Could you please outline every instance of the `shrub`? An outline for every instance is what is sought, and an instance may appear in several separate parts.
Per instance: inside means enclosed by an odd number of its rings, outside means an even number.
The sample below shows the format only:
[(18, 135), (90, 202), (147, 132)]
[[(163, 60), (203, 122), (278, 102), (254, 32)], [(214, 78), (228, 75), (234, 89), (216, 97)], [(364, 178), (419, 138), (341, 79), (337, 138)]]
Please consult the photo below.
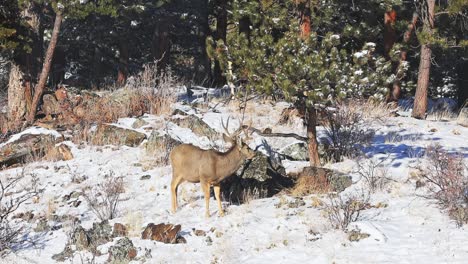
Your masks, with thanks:
[(113, 219), (117, 213), (117, 208), (119, 201), (120, 196), (124, 191), (123, 180), (119, 177), (114, 177), (112, 170), (108, 178), (108, 179), (94, 187), (90, 187), (82, 191), (83, 195), (85, 199), (97, 217), (102, 221)]
[(338, 162), (342, 161), (343, 157), (356, 157), (360, 152), (360, 146), (369, 144), (374, 136), (374, 131), (372, 130), (362, 128), (363, 119), (363, 115), (354, 108), (350, 107), (346, 104), (342, 103), (335, 109), (337, 111), (325, 110), (325, 119), (324, 125), (326, 136), (326, 140), (328, 144), (327, 153), (332, 159)]
[[(21, 242), (24, 231), (24, 227), (20, 225), (13, 223), (11, 218), (15, 211), (24, 203), (38, 194), (37, 185), (37, 179), (35, 174), (31, 174), (31, 179), (26, 179), (25, 178), (25, 168), (19, 175), (9, 178), (4, 179), (0, 178), (0, 255), (5, 253), (7, 249), (10, 249), (12, 245)], [(29, 182), (27, 186), (20, 186), (19, 182), (23, 180), (27, 180)]]
[(363, 191), (359, 194), (339, 195), (336, 197), (329, 196), (329, 203), (325, 204), (324, 208), (329, 221), (333, 228), (345, 230), (351, 222), (355, 222), (361, 219), (361, 212), (366, 209), (370, 207), (369, 201), (370, 199), (370, 194)]
[(422, 172), (422, 176), (426, 183), (428, 194), (429, 195), (425, 197), (437, 200), (442, 209), (447, 210), (449, 214), (456, 222), (458, 226), (468, 223), (468, 179), (467, 168), (464, 162), (462, 154), (450, 154), (439, 145), (437, 144), (428, 147), (426, 151), (426, 160), (425, 164), (419, 167)]
[(388, 155), (385, 159), (378, 160), (371, 158), (364, 158), (358, 159), (357, 164), (357, 172), (359, 176), (363, 179), (371, 192), (375, 192), (377, 190), (381, 190), (387, 185), (390, 180), (386, 175), (388, 174), (388, 168), (385, 167), (385, 163), (388, 158)]

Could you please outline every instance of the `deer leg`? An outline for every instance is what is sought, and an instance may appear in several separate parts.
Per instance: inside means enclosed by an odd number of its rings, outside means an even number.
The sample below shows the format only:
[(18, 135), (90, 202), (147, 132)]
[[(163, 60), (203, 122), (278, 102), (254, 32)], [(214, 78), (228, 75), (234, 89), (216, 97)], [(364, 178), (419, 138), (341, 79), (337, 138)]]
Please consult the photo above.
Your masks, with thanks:
[(212, 188), (214, 188), (215, 197), (216, 197), (218, 205), (219, 210), (219, 214), (220, 216), (224, 216), (224, 212), (222, 206), (220, 196), (220, 186), (218, 185), (216, 185)]
[(171, 193), (172, 203), (171, 210), (172, 208), (172, 213), (175, 213), (178, 205), (177, 202), (177, 194), (178, 186), (181, 182), (181, 179), (177, 177), (173, 177), (171, 184)]
[(210, 191), (210, 184), (205, 182), (201, 182), (201, 186), (204, 193), (205, 203), (206, 210), (205, 213), (205, 217), (208, 218), (210, 217), (209, 209)]

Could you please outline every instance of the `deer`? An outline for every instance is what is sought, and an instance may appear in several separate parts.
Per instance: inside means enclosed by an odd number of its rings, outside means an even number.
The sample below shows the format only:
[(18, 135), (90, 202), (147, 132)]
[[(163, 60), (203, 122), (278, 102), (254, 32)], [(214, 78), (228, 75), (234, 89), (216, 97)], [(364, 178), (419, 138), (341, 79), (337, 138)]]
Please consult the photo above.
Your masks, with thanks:
[(190, 144), (182, 144), (175, 147), (170, 154), (170, 158), (172, 169), (171, 194), (171, 205), (172, 213), (175, 213), (177, 208), (177, 193), (178, 187), (182, 182), (199, 183), (204, 194), (205, 204), (205, 217), (210, 218), (209, 208), (210, 192), (210, 186), (214, 186), (213, 187), (219, 210), (219, 216), (224, 216), (224, 212), (221, 205), (220, 194), (221, 191), (220, 184), (223, 180), (231, 176), (243, 165), (246, 160), (252, 159), (255, 155), (255, 151), (249, 148), (239, 137), (241, 131), (245, 131), (248, 139), (250, 136), (242, 125), (232, 134), (228, 132), (229, 117), (225, 126), (222, 120), (220, 121), (224, 130), (223, 137), (225, 141), (231, 143), (231, 147), (225, 152), (221, 152), (213, 149), (205, 150)]

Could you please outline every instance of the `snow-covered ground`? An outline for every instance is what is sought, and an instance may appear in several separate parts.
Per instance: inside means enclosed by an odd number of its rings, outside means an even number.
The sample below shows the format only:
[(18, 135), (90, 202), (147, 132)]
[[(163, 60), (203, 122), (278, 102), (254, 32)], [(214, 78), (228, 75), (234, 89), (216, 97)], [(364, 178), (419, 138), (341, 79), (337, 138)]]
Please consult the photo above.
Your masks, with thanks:
[[(81, 148), (67, 141), (75, 158), (69, 161), (29, 163), (25, 171), (36, 174), (43, 191), (37, 200), (25, 203), (19, 208), (18, 212), (32, 211), (35, 215), (71, 215), (80, 218), (83, 228), (90, 228), (97, 219), (82, 197), (75, 198), (83, 202), (78, 206), (72, 206), (70, 201), (63, 201), (64, 196), (101, 182), (112, 170), (115, 177), (123, 177), (125, 192), (119, 205), (118, 217), (109, 223), (122, 223), (130, 227), (130, 238), (138, 250), (138, 258), (134, 263), (191, 263), (468, 263), (468, 226), (459, 228), (434, 202), (417, 196), (415, 181), (411, 179), (411, 172), (428, 145), (438, 143), (449, 151), (460, 152), (468, 161), (468, 128), (457, 125), (454, 121), (442, 122), (417, 120), (402, 116), (389, 118), (369, 124), (369, 129), (376, 129), (376, 135), (372, 145), (364, 150), (366, 154), (376, 159), (388, 156), (386, 163), (389, 178), (393, 180), (388, 187), (372, 195), (371, 204), (386, 203), (386, 207), (373, 208), (363, 211), (361, 220), (350, 225), (349, 229), (359, 229), (371, 236), (356, 242), (349, 241), (346, 233), (332, 228), (322, 210), (314, 205), (316, 198), (327, 200), (322, 196), (313, 195), (304, 197), (305, 205), (294, 208), (287, 207), (287, 202), (296, 199), (284, 194), (270, 198), (259, 199), (240, 205), (225, 203), (226, 217), (218, 217), (215, 199), (211, 198), (211, 219), (204, 218), (204, 201), (199, 184), (183, 183), (179, 189), (179, 209), (174, 215), (170, 213), (170, 195), (171, 167), (151, 167), (151, 158), (142, 147), (88, 146)], [(0, 263), (56, 263), (51, 257), (64, 249), (72, 224), (65, 222), (60, 229), (47, 232), (34, 232), (35, 223), (31, 224), (31, 229), (28, 235), (30, 241), (3, 258)], [(245, 120), (252, 120), (253, 126), (261, 130), (270, 126), (276, 132), (294, 132), (305, 136), (305, 130), (299, 120), (294, 120), (288, 125), (280, 126), (276, 124), (287, 103), (269, 104), (256, 103), (247, 108)], [(141, 239), (141, 231), (150, 222), (180, 224), (187, 244), (167, 244)], [(229, 128), (233, 130), (239, 125), (235, 117), (242, 116), (232, 107), (218, 107), (219, 113), (208, 111), (197, 111), (204, 121), (217, 130), (222, 132), (221, 119), (226, 120), (228, 115), (233, 115)], [(211, 144), (207, 138), (199, 138), (186, 129), (168, 126), (167, 133), (173, 133), (185, 142), (207, 147)], [(344, 192), (354, 192), (364, 185), (354, 173), (354, 161), (347, 160), (340, 163), (325, 165), (352, 175), (354, 184)], [(266, 139), (273, 149), (278, 150), (296, 141), (295, 139), (275, 138), (263, 138), (254, 134), (254, 139), (249, 142), (251, 148), (261, 144)], [(91, 252), (79, 251), (65, 263), (87, 263), (91, 258)], [(93, 260), (97, 263), (104, 263), (108, 256), (107, 251), (114, 241), (98, 247), (102, 254)], [(309, 163), (305, 162), (282, 161), (288, 171), (299, 170)], [(151, 126), (163, 129), (160, 117), (144, 116)], [(20, 173), (22, 167), (0, 171), (0, 177)], [(119, 126), (130, 127), (134, 120), (128, 118), (119, 120)], [(207, 236), (194, 236), (193, 229), (207, 231)], [(143, 175), (151, 175), (150, 180), (141, 180)], [(148, 134), (151, 130), (139, 129)]]

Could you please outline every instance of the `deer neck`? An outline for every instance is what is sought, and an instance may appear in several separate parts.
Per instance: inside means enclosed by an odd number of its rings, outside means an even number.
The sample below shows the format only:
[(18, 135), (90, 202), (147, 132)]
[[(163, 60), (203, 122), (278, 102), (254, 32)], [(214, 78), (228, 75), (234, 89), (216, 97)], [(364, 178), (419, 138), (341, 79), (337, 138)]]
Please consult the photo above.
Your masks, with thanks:
[(223, 179), (233, 174), (238, 170), (245, 160), (245, 158), (239, 150), (235, 144), (234, 146), (230, 148), (227, 152), (223, 153), (219, 161), (218, 160), (217, 172), (218, 170), (218, 175), (222, 176)]

